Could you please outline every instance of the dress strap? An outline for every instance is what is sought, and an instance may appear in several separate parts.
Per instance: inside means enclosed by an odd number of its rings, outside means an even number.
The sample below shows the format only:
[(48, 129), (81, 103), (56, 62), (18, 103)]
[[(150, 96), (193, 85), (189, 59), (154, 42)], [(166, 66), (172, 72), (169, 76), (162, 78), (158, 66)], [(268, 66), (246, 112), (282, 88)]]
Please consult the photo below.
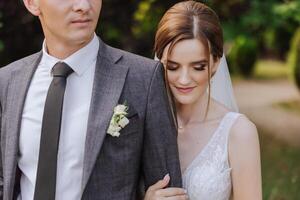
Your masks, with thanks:
[(224, 137), (223, 138), (224, 146), (225, 158), (227, 161), (229, 167), (228, 156), (228, 151), (229, 135), (232, 127), (236, 121), (242, 114), (234, 112), (230, 112), (226, 114), (223, 125), (222, 129), (222, 133)]
[(230, 112), (226, 114), (224, 118), (223, 128), (224, 132), (229, 133), (231, 128), (235, 122), (242, 114), (234, 112)]

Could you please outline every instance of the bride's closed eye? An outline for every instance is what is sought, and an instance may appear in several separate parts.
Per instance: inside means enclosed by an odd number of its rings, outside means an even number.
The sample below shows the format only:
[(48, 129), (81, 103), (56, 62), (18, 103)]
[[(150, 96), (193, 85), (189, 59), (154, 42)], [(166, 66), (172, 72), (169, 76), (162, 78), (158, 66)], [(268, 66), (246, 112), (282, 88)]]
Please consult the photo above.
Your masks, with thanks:
[(167, 70), (174, 71), (178, 69), (179, 68), (179, 64), (173, 61), (169, 60), (167, 61), (163, 61), (163, 63), (165, 66)]
[(197, 71), (202, 71), (206, 70), (207, 64), (202, 64), (192, 67)]
[(178, 69), (179, 67), (177, 65), (171, 64), (169, 64), (166, 66), (167, 70), (174, 71)]

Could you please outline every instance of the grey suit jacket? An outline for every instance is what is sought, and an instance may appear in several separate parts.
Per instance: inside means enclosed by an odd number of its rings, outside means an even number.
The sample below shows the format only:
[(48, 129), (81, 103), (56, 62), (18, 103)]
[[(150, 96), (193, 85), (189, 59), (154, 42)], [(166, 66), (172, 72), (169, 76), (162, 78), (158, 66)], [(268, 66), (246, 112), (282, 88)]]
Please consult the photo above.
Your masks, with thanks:
[[(136, 199), (138, 184), (142, 176), (146, 188), (154, 183), (168, 173), (171, 177), (170, 186), (181, 186), (181, 175), (178, 156), (176, 129), (170, 113), (165, 90), (163, 68), (160, 63), (120, 50), (108, 46), (100, 40), (100, 47), (96, 67), (86, 140), (82, 184), (83, 200), (127, 200)], [(18, 190), (19, 180), (17, 162), (19, 150), (18, 146), (22, 112), (28, 88), (33, 75), (41, 59), (41, 52), (35, 54), (17, 61), (5, 67), (0, 69), (0, 132), (1, 136), (0, 177), (0, 199), (9, 200), (13, 199)], [(115, 106), (125, 102), (129, 105), (128, 117), (130, 122), (121, 132), (120, 137), (112, 137), (106, 133)]]

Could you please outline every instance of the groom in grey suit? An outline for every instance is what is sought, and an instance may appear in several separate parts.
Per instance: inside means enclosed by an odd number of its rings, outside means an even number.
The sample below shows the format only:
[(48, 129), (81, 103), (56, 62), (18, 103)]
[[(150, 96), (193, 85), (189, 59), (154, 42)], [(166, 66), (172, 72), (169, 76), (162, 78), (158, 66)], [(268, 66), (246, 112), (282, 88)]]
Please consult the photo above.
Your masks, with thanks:
[[(1, 136), (0, 173), (0, 199), (7, 200), (17, 199), (21, 200), (74, 200), (78, 199), (89, 200), (128, 200), (136, 199), (139, 182), (142, 178), (146, 189), (169, 173), (171, 178), (169, 186), (181, 187), (181, 177), (176, 139), (176, 130), (169, 107), (163, 78), (165, 73), (160, 63), (111, 47), (102, 42), (94, 33), (99, 17), (102, 4), (102, 0), (23, 0), (26, 7), (32, 14), (39, 17), (45, 37), (43, 47), (40, 52), (17, 61), (0, 69), (0, 132)], [(108, 131), (113, 114), (118, 114), (115, 108), (118, 105), (126, 105), (125, 116), (130, 121), (120, 125), (112, 131)], [(57, 134), (54, 127), (58, 127), (58, 141), (51, 139)], [(55, 70), (62, 71), (64, 76)], [(61, 110), (55, 107), (61, 105)], [(53, 169), (56, 174), (52, 177)]]

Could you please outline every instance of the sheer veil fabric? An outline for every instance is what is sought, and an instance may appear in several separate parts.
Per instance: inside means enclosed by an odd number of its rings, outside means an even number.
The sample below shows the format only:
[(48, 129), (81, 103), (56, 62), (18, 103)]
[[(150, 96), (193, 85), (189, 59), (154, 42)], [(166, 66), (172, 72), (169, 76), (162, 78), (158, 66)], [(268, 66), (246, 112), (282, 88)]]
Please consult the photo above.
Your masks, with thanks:
[(213, 99), (224, 105), (229, 109), (234, 112), (239, 112), (238, 108), (234, 94), (230, 75), (225, 55), (223, 53), (223, 55), (220, 61), (217, 71), (211, 80), (211, 95)]

